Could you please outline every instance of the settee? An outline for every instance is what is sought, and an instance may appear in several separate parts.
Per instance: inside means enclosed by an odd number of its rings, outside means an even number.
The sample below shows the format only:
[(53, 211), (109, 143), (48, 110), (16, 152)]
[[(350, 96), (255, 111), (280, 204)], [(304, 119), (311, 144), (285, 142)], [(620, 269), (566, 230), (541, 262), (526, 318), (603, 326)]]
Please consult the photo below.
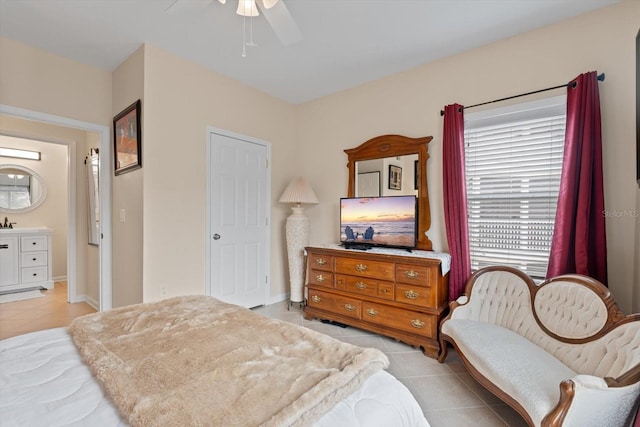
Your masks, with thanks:
[(620, 312), (608, 289), (596, 280), (581, 275), (566, 275), (551, 279), (539, 285), (521, 271), (506, 267), (489, 267), (478, 271), (469, 279), (464, 295), (450, 303), (450, 313), (441, 323), (440, 335), (441, 353), (438, 360), (443, 363), (447, 356), (447, 342), (454, 347), (471, 375), (481, 384), (512, 407), (532, 426), (626, 426), (632, 424), (640, 396), (640, 314), (626, 315)]

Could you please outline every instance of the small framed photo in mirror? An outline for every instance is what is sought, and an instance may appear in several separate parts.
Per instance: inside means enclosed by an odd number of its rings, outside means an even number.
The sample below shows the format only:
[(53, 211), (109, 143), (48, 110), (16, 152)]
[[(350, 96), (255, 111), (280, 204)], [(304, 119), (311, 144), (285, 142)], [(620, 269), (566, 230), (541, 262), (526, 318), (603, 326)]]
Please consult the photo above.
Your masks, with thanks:
[(389, 165), (389, 174), (388, 187), (389, 189), (398, 190), (402, 190), (402, 167), (394, 165)]

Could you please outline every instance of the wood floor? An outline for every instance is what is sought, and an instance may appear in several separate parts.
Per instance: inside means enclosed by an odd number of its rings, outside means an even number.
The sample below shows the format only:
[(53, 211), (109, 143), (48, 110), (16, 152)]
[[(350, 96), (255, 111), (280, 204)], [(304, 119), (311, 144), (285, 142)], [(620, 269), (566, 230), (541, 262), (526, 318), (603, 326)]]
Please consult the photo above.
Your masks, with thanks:
[(46, 296), (42, 298), (37, 298), (0, 304), (0, 339), (3, 339), (30, 332), (52, 328), (66, 326), (77, 317), (97, 311), (85, 302), (71, 304), (67, 302), (67, 282), (56, 282), (53, 290), (41, 290)]

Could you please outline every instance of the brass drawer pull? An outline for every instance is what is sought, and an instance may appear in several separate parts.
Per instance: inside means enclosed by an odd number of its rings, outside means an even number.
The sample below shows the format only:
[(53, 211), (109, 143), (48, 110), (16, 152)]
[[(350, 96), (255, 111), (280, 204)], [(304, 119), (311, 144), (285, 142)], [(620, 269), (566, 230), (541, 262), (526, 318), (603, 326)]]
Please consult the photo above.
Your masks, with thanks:
[(344, 307), (347, 311), (351, 312), (355, 311), (356, 307), (354, 305), (350, 304), (345, 304)]
[(412, 290), (407, 290), (409, 291), (405, 291), (404, 294), (407, 299), (412, 299), (412, 300), (416, 299), (419, 295), (420, 294)]
[(324, 282), (326, 280), (324, 276), (322, 275), (324, 274), (318, 274), (316, 277), (316, 281), (320, 283)]
[(375, 310), (371, 308), (370, 308), (366, 310), (366, 312), (369, 316), (374, 317), (378, 315), (378, 311)]
[(361, 264), (356, 264), (355, 269), (359, 272), (363, 272), (367, 270), (367, 265)]
[(415, 320), (411, 320), (411, 326), (415, 328), (420, 329), (424, 328), (425, 324), (425, 323), (417, 319), (413, 319)]
[(313, 261), (318, 265), (322, 266), (326, 265), (327, 262), (326, 259), (318, 258)]
[(362, 282), (357, 282), (355, 285), (356, 288), (360, 290), (365, 290), (367, 287), (366, 283)]
[(385, 289), (382, 289), (382, 292), (386, 294), (390, 292), (391, 291), (387, 288), (383, 288)]
[(322, 299), (317, 295), (312, 295), (311, 300), (313, 301), (311, 302), (317, 303), (321, 302)]
[(419, 274), (420, 273), (412, 270), (409, 270), (404, 272), (405, 277), (409, 278), (410, 279), (414, 279), (418, 278)]

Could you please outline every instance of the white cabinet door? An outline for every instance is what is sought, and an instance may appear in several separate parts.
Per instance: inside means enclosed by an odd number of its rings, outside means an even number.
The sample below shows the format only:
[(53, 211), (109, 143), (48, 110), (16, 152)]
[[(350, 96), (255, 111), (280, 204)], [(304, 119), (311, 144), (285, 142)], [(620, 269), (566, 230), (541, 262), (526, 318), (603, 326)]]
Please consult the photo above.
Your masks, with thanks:
[(0, 237), (0, 288), (8, 286), (14, 286), (18, 284), (19, 280), (19, 266), (18, 262), (19, 258), (18, 236), (11, 236), (9, 237)]

